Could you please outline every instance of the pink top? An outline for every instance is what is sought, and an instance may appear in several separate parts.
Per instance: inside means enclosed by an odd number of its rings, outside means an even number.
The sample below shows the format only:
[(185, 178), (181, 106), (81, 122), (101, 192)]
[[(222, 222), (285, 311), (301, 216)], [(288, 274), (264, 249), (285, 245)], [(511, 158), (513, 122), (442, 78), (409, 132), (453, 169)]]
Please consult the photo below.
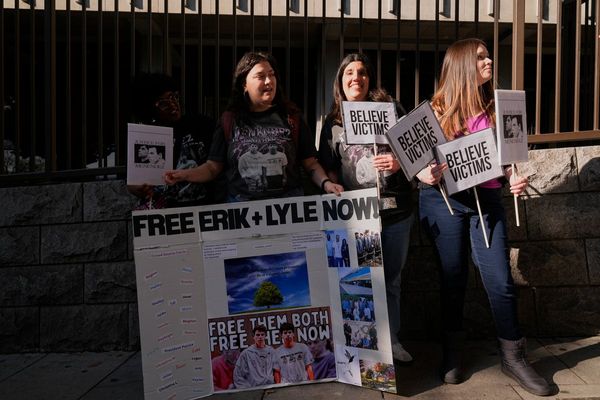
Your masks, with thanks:
[[(490, 127), (490, 121), (486, 114), (482, 113), (477, 116), (469, 118), (467, 121), (467, 128), (470, 133), (474, 133), (485, 129)], [(493, 189), (497, 189), (502, 187), (501, 181), (495, 178), (477, 186), (484, 188)], [(456, 135), (457, 138), (464, 135), (460, 133)]]

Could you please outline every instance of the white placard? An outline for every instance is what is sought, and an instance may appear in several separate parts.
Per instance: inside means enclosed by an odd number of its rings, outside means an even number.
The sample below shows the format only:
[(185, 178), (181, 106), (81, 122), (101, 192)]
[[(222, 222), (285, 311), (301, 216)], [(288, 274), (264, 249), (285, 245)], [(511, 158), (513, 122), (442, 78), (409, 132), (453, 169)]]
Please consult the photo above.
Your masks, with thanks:
[(408, 180), (410, 180), (422, 169), (436, 157), (433, 151), (435, 146), (446, 142), (443, 132), (431, 107), (426, 100), (405, 116), (400, 119), (386, 134), (391, 147), (401, 165), (402, 169)]
[(127, 165), (127, 185), (139, 185), (143, 184), (156, 185), (162, 185), (164, 182), (162, 177), (164, 172), (173, 168), (173, 129), (169, 127), (154, 126), (128, 123), (128, 130)]
[(447, 189), (449, 195), (462, 191), (492, 179), (502, 176), (503, 172), (501, 167), (498, 162), (498, 157), (494, 137), (494, 130), (490, 128), (473, 134), (470, 134), (435, 147), (437, 158), (440, 162), (447, 162), (448, 168), (443, 174)]
[(371, 144), (375, 143), (382, 144), (387, 144), (388, 140), (385, 136), (386, 131), (396, 123), (397, 117), (394, 103), (388, 102), (346, 102), (342, 102), (343, 122), (346, 135), (347, 144)]
[(526, 106), (526, 102), (525, 91), (517, 90), (495, 90), (496, 124), (498, 151), (498, 156), (500, 165), (505, 165), (520, 162), (526, 162), (528, 158)]

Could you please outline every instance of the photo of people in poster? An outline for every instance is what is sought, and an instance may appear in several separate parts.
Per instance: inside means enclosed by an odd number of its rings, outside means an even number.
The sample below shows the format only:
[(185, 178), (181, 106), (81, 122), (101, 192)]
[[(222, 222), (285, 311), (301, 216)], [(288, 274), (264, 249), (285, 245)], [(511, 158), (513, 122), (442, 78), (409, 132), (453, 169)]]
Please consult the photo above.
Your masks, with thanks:
[(340, 280), (339, 282), (342, 313), (344, 324), (343, 328), (345, 340), (345, 345), (357, 348), (363, 348), (377, 350), (378, 346), (377, 332), (375, 320), (375, 311), (371, 278), (371, 272), (369, 268), (354, 268), (350, 270), (339, 270)]
[(165, 165), (165, 145), (151, 145), (143, 143), (135, 143), (134, 146), (134, 162), (141, 164), (147, 164), (151, 166), (155, 166), (158, 168), (163, 168)]
[(229, 314), (237, 314), (264, 310), (307, 306), (310, 305), (310, 294), (306, 256), (304, 251), (225, 259), (224, 264)]
[(518, 114), (509, 114), (504, 116), (504, 139), (515, 139), (523, 137), (523, 128), (522, 115)]
[(366, 230), (362, 231), (354, 232), (358, 264), (361, 267), (378, 267), (382, 265), (381, 238), (379, 232), (374, 232), (370, 230)]
[(328, 262), (328, 266), (331, 268), (350, 267), (350, 249), (347, 235), (347, 231), (342, 229), (343, 230), (333, 230), (325, 231), (326, 239), (326, 245)]
[(335, 360), (333, 352), (329, 307), (320, 307), (273, 313), (250, 314), (233, 318), (228, 317), (209, 320), (209, 329), (213, 375), (213, 384), (216, 391), (253, 388), (277, 384), (295, 383), (336, 377)]

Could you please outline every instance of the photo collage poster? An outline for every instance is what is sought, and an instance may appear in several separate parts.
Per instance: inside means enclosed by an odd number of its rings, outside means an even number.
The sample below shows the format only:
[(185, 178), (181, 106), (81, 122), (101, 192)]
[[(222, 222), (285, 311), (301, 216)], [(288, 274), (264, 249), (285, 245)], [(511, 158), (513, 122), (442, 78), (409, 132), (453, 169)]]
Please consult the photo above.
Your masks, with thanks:
[(314, 196), (190, 208), (134, 212), (133, 223), (145, 397), (149, 399), (166, 399), (175, 394), (180, 398), (198, 398), (217, 392), (235, 391), (327, 380), (333, 380), (392, 392), (396, 390), (387, 313), (376, 189), (345, 193), (341, 196)]

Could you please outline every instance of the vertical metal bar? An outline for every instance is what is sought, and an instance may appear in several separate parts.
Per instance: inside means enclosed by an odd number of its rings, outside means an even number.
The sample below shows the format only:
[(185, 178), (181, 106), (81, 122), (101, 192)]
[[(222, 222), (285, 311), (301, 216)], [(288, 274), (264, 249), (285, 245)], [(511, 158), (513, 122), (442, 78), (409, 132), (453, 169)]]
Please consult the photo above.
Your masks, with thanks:
[(35, 6), (34, 2), (30, 2), (30, 17), (31, 21), (30, 28), (30, 61), (31, 63), (29, 67), (30, 77), (30, 135), (30, 146), (29, 169), (30, 172), (35, 172), (36, 141), (37, 143), (36, 132), (37, 127), (36, 120), (36, 77), (35, 73), (36, 61), (35, 41), (36, 35), (35, 10)]
[(309, 45), (308, 26), (308, 0), (304, 0), (304, 13), (303, 20), (304, 26), (303, 59), (303, 74), (304, 78), (303, 82), (305, 82), (303, 86), (303, 109), (306, 114), (308, 107), (308, 87), (307, 83), (309, 78), (308, 67), (308, 56), (309, 52), (308, 49)]
[(382, 6), (381, 1), (383, 0), (378, 0), (378, 22), (377, 51), (377, 88), (381, 87), (381, 77), (382, 51), (381, 47), (382, 37)]
[(56, 158), (56, 8), (55, 0), (45, 0), (44, 4), (45, 46), (45, 128), (45, 154), (46, 160), (45, 171), (56, 171), (57, 167)]
[(285, 69), (286, 95), (291, 99), (291, 91), (290, 87), (291, 75), (291, 30), (290, 5), (289, 0), (286, 0), (286, 71)]
[[(512, 90), (522, 90), (524, 86), (524, 53), (525, 9), (525, 0), (513, 0), (513, 24), (512, 47)], [(524, 132), (528, 127), (523, 127)]]
[(478, 37), (479, 35), (479, 23), (480, 25), (479, 16), (479, 0), (475, 0), (474, 14), (475, 26), (475, 36)]
[(344, 1), (341, 2), (340, 13), (340, 25), (339, 46), (339, 58), (338, 63), (340, 63), (344, 56), (344, 23), (345, 21), (344, 17), (345, 11), (344, 7), (345, 3)]
[(322, 1), (322, 5), (321, 44), (321, 63), (320, 67), (321, 73), (321, 99), (320, 120), (323, 121), (323, 117), (325, 114), (325, 108), (326, 110), (325, 102), (326, 98), (325, 89), (326, 85), (325, 76), (326, 67), (325, 63), (326, 55), (326, 1)]
[(153, 61), (152, 55), (153, 51), (153, 19), (152, 4), (152, 0), (147, 0), (148, 4), (148, 10), (147, 14), (148, 18), (148, 38), (147, 42), (148, 50), (148, 60), (147, 71), (152, 73), (153, 67), (152, 69)]
[(15, 109), (14, 113), (15, 117), (15, 158), (16, 156), (15, 172), (19, 172), (20, 166), (19, 160), (21, 152), (20, 148), (21, 142), (21, 124), (20, 111), (21, 97), (20, 82), (21, 78), (20, 69), (21, 62), (20, 58), (21, 54), (20, 49), (21, 45), (20, 8), (18, 0), (15, 4), (15, 52), (14, 56), (15, 64)]
[(169, 4), (168, 0), (164, 0), (163, 23), (164, 23), (163, 34), (162, 33), (163, 41), (162, 45), (163, 49), (162, 54), (162, 72), (166, 74), (170, 74), (169, 67), (170, 52), (169, 39), (169, 13), (168, 4)]
[(4, 153), (5, 123), (5, 119), (4, 117), (5, 111), (4, 76), (5, 73), (4, 66), (4, 0), (0, 0), (0, 175), (8, 172), (5, 167)]
[(233, 37), (232, 60), (232, 70), (234, 70), (237, 62), (237, 39), (238, 21), (236, 1), (238, 0), (232, 0), (233, 18)]
[(113, 66), (114, 68), (113, 89), (114, 97), (112, 102), (113, 104), (113, 125), (115, 150), (115, 166), (122, 165), (120, 158), (121, 154), (120, 143), (120, 92), (119, 88), (120, 74), (119, 65), (120, 67), (119, 46), (119, 19), (120, 15), (119, 4), (119, 0), (115, 0), (114, 5), (115, 9), (114, 13), (115, 22), (113, 35), (114, 39), (114, 62)]
[(215, 117), (218, 117), (220, 114), (220, 92), (219, 88), (220, 76), (220, 61), (219, 63), (220, 55), (220, 13), (219, 0), (216, 0), (216, 7), (215, 11), (216, 25), (215, 51), (215, 103), (214, 107)]
[(186, 22), (185, 1), (183, 0), (181, 2), (181, 17), (182, 21), (181, 32), (181, 55), (182, 59), (181, 68), (181, 73), (179, 89), (180, 89), (180, 104), (181, 112), (185, 115), (186, 107), (186, 43)]
[(85, 1), (81, 2), (82, 10), (82, 25), (81, 44), (82, 48), (81, 83), (81, 145), (81, 160), (82, 158), (81, 166), (85, 167), (87, 163), (87, 5)]
[(130, 64), (131, 72), (130, 74), (132, 81), (136, 74), (136, 42), (135, 38), (136, 32), (136, 18), (135, 5), (134, 1), (131, 1), (130, 6), (131, 21), (130, 40), (130, 56), (131, 54)]
[(598, 130), (600, 122), (600, 53), (600, 1), (596, 0), (596, 12), (594, 20), (596, 24), (596, 33), (594, 37), (594, 88), (594, 130)]
[(103, 15), (103, 7), (102, 9), (103, 1), (98, 1), (98, 36), (97, 43), (98, 49), (97, 70), (97, 96), (98, 103), (97, 107), (98, 117), (98, 131), (97, 136), (98, 156), (97, 154), (98, 162), (98, 167), (106, 166), (104, 163), (104, 142), (103, 119)]
[(455, 41), (459, 39), (459, 27), (460, 23), (459, 8), (459, 4), (460, 6), (459, 0), (455, 0), (455, 12), (454, 10), (455, 18), (454, 28), (455, 32)]
[(541, 129), (540, 125), (541, 117), (541, 84), (542, 62), (542, 52), (543, 46), (542, 40), (543, 26), (542, 22), (543, 12), (543, 0), (538, 0), (537, 31), (536, 56), (536, 90), (535, 113), (535, 134), (541, 134)]
[(416, 0), (416, 28), (415, 61), (415, 66), (414, 75), (415, 79), (414, 90), (414, 107), (416, 107), (419, 103), (420, 70), (420, 12), (421, 0)]
[(439, 14), (439, 0), (435, 0), (435, 29), (434, 52), (434, 92), (436, 91), (438, 86), (439, 80), (439, 38), (440, 25)]
[(272, 0), (268, 0), (268, 51), (271, 55), (272, 54), (273, 40), (273, 36), (272, 15)]
[(575, 36), (575, 55), (574, 66), (575, 70), (574, 77), (574, 116), (573, 131), (578, 132), (580, 129), (580, 95), (581, 57), (581, 0), (576, 0), (576, 13)]
[(401, 0), (398, 0), (398, 6), (396, 20), (396, 72), (396, 101), (399, 102), (401, 101), (401, 48), (400, 44), (401, 30)]
[(554, 127), (555, 134), (561, 132), (560, 122), (560, 118), (561, 80), (561, 71), (562, 67), (561, 62), (561, 56), (562, 36), (561, 32), (562, 28), (562, 1), (557, 1), (556, 34), (556, 57), (555, 80), (555, 94)]
[(66, 33), (65, 42), (66, 46), (65, 53), (66, 56), (65, 61), (65, 94), (66, 92), (65, 101), (65, 143), (65, 148), (66, 152), (65, 157), (65, 165), (67, 170), (72, 169), (72, 123), (71, 125), (72, 111), (71, 74), (71, 14), (71, 1), (66, 1)]
[(207, 114), (204, 105), (204, 95), (203, 88), (204, 90), (203, 79), (203, 16), (202, 1), (200, 0), (198, 3), (198, 12), (197, 16), (198, 20), (198, 49), (197, 47), (198, 55), (198, 112), (201, 114)]
[[(254, 52), (255, 50), (255, 25), (254, 0), (250, 0), (250, 4), (251, 10), (250, 9), (251, 15), (251, 51)], [(218, 2), (218, 0), (217, 0), (217, 4)]]
[(498, 79), (498, 66), (499, 44), (499, 0), (494, 0), (494, 11), (493, 40), (493, 83), (494, 87), (498, 86), (497, 85)]
[(359, 43), (358, 41), (359, 47), (359, 53), (363, 53), (363, 41), (362, 43), (363, 37), (363, 0), (359, 0)]

